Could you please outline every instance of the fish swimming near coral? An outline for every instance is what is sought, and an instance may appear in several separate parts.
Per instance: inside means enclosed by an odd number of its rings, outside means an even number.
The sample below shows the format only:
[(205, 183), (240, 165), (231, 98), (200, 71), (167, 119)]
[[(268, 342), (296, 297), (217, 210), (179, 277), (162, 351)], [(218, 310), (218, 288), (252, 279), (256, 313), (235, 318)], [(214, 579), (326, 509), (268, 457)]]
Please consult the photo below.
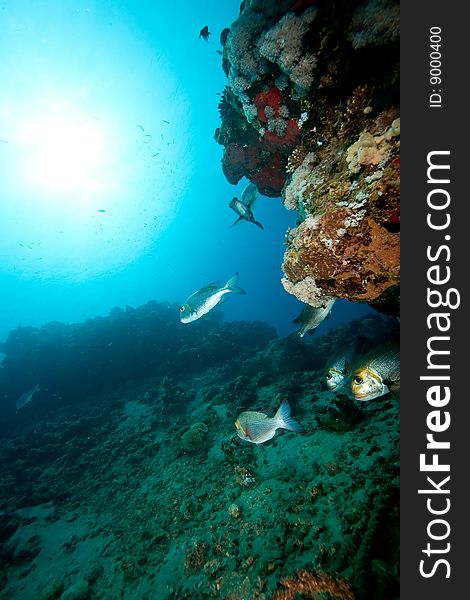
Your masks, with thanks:
[(208, 29), (208, 26), (204, 26), (201, 30), (198, 36), (206, 41), (208, 41), (209, 37), (211, 34)]
[(35, 393), (40, 390), (40, 387), (38, 383), (35, 387), (28, 391), (24, 393), (17, 399), (16, 404), (16, 410), (19, 410), (25, 406), (32, 401), (32, 399)]
[(349, 381), (352, 373), (354, 357), (355, 353), (353, 344), (338, 349), (328, 360), (325, 367), (325, 379), (326, 385), (330, 391), (341, 388), (344, 385)]
[(351, 389), (356, 400), (363, 401), (372, 400), (399, 389), (400, 385), (400, 359), (399, 346), (396, 344), (387, 344), (378, 347), (367, 354), (354, 369), (351, 382)]
[(278, 429), (284, 429), (301, 434), (306, 433), (303, 427), (297, 420), (290, 416), (291, 408), (287, 400), (283, 400), (274, 417), (269, 417), (264, 413), (252, 411), (245, 411), (240, 414), (234, 424), (238, 435), (242, 439), (257, 444), (263, 443), (273, 438)]
[(256, 185), (251, 182), (245, 189), (242, 194), (241, 199), (234, 197), (228, 205), (239, 215), (233, 226), (243, 220), (253, 223), (262, 229), (264, 229), (263, 225), (255, 219), (251, 209), (257, 196), (258, 191)]
[(317, 307), (313, 307), (305, 303), (301, 312), (293, 322), (300, 325), (298, 332), (298, 334), (302, 339), (307, 332), (312, 336), (316, 329), (326, 317), (328, 317), (331, 311), (336, 298), (330, 297), (325, 297), (325, 302), (323, 306)]
[(216, 282), (209, 284), (192, 294), (180, 308), (180, 321), (183, 323), (189, 323), (198, 319), (206, 314), (216, 306), (222, 299), (225, 294), (232, 293), (247, 294), (238, 284), (239, 274), (235, 273), (223, 286)]

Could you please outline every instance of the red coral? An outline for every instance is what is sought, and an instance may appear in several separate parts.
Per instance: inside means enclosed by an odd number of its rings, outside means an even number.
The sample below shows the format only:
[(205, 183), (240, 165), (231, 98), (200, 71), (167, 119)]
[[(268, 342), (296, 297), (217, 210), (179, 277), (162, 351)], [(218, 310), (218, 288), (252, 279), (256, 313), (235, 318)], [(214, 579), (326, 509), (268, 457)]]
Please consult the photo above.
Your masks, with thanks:
[(260, 156), (260, 147), (251, 145), (244, 148), (245, 152), (245, 164), (246, 168), (250, 170), (255, 169), (258, 167), (261, 161)]
[(388, 209), (384, 211), (384, 216), (386, 221), (392, 225), (395, 225), (400, 223), (400, 206), (398, 206), (393, 209)]
[[(285, 183), (286, 173), (285, 169), (288, 157), (300, 141), (300, 131), (295, 119), (288, 119), (284, 136), (279, 136), (270, 131), (265, 131), (264, 136), (260, 138), (257, 130), (252, 127), (252, 134), (245, 135), (245, 144), (230, 143), (225, 148), (222, 163), (222, 169), (228, 181), (233, 184), (237, 184), (244, 175), (256, 184), (260, 193), (272, 197), (277, 197), (281, 195), (281, 191)], [(282, 97), (276, 88), (271, 87), (269, 91), (264, 93), (263, 102), (270, 102), (271, 108), (279, 107)], [(259, 93), (257, 103), (262, 106)]]
[(274, 116), (278, 116), (280, 107), (282, 103), (282, 95), (280, 91), (274, 86), (270, 86), (268, 90), (263, 92), (259, 92), (254, 99), (254, 103), (258, 110), (258, 117), (261, 122), (267, 123), (268, 119), (265, 113), (265, 108), (268, 106), (273, 110)]
[(266, 148), (272, 151), (277, 151), (281, 147), (292, 149), (296, 147), (300, 140), (300, 130), (296, 121), (292, 118), (288, 120), (286, 132), (283, 136), (279, 136), (270, 131), (265, 131), (264, 138)]
[(239, 180), (249, 172), (258, 167), (261, 161), (260, 160), (258, 148), (251, 145), (241, 146), (232, 142), (226, 146), (222, 162), (223, 171), (228, 181), (233, 184), (237, 184)]
[(245, 170), (245, 152), (243, 147), (234, 143), (226, 145), (222, 162), (222, 166), (224, 174), (229, 182), (236, 185), (240, 179), (244, 176)]
[(256, 172), (251, 175), (251, 180), (256, 184), (259, 191), (261, 194), (271, 197), (275, 197), (279, 196), (283, 187), (286, 178), (283, 159), (279, 154), (273, 154), (269, 162)]

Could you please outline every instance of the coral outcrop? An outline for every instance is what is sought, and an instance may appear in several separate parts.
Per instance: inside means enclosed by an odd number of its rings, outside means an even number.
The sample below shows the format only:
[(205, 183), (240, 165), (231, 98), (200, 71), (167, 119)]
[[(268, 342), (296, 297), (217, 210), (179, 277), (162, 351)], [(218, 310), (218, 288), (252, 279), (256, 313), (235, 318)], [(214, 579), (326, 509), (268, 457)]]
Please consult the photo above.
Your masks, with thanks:
[(348, 583), (342, 580), (336, 580), (332, 577), (324, 573), (313, 574), (303, 570), (298, 573), (296, 578), (287, 578), (280, 582), (285, 589), (278, 591), (273, 594), (273, 600), (291, 600), (296, 597), (301, 593), (304, 598), (318, 598), (319, 594), (326, 593), (339, 600), (354, 600), (354, 595)]
[(222, 167), (228, 180), (235, 184), (244, 176), (254, 182), (261, 193), (273, 197), (282, 196), (285, 207), (298, 212), (297, 227), (289, 231), (283, 265), (285, 289), (301, 300), (316, 307), (325, 295), (372, 303), (381, 310), (394, 313), (398, 308), (400, 216), (399, 201), (400, 160), (399, 77), (399, 3), (394, 0), (277, 2), (264, 0), (253, 0), (242, 4), (241, 14), (228, 31), (223, 53), (223, 65), (229, 79), (220, 105), (221, 125), (216, 134), (217, 141), (225, 146)]

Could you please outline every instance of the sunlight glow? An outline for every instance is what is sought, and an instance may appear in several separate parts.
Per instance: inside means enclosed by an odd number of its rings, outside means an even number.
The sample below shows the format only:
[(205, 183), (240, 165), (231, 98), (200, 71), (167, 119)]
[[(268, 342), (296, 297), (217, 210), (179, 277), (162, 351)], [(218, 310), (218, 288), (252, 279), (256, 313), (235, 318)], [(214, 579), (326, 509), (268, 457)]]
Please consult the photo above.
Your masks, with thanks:
[(120, 270), (142, 258), (151, 257), (160, 235), (174, 219), (185, 193), (192, 164), (189, 125), (189, 106), (183, 89), (165, 60), (155, 49), (153, 38), (130, 26), (117, 7), (115, 15), (106, 2), (91, 3), (92, 10), (75, 10), (75, 3), (44, 2), (32, 19), (30, 0), (17, 0), (10, 11), (19, 24), (0, 35), (0, 49), (6, 58), (0, 62), (0, 81), (7, 82), (0, 98), (0, 179), (2, 186), (0, 205), (0, 275), (48, 280), (87, 281)]
[(20, 134), (20, 139), (30, 150), (27, 163), (27, 171), (33, 182), (47, 187), (64, 190), (74, 188), (91, 187), (95, 186), (94, 177), (100, 164), (104, 148), (104, 139), (96, 124), (80, 121), (72, 121), (65, 118), (52, 116), (39, 118), (24, 125)]

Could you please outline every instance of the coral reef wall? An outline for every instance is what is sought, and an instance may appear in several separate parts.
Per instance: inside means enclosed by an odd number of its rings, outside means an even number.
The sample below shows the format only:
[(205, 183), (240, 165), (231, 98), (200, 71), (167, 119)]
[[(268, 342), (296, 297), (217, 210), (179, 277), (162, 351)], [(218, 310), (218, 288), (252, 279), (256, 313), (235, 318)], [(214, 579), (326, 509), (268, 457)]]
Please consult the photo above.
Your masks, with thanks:
[(225, 41), (222, 63), (228, 82), (219, 105), (221, 124), (214, 137), (224, 148), (222, 168), (229, 182), (235, 184), (244, 176), (256, 184), (260, 193), (273, 197), (282, 196), (286, 208), (298, 212), (297, 226), (288, 232), (283, 267), (285, 289), (313, 307), (323, 304), (326, 296), (369, 302), (381, 310), (396, 313), (398, 309), (400, 211), (399, 207), (400, 145), (399, 96), (399, 3), (394, 0), (339, 1), (333, 2), (308, 0), (284, 1), (253, 0), (242, 3), (240, 16), (232, 25)]
[[(109, 316), (90, 319), (78, 324), (49, 323), (41, 327), (20, 327), (10, 332), (6, 341), (0, 345), (0, 351), (6, 354), (0, 369), (0, 433), (10, 428), (16, 400), (22, 393), (39, 383), (41, 389), (36, 399), (47, 398), (48, 408), (78, 402), (91, 394), (101, 393), (149, 375), (184, 378), (191, 376), (207, 363), (217, 365), (231, 357), (242, 357), (245, 350), (257, 348), (276, 337), (275, 329), (266, 324), (257, 322), (222, 323), (220, 312), (214, 311), (206, 318), (187, 327), (181, 325), (177, 318), (178, 306), (152, 301), (137, 308), (113, 308)], [(40, 411), (33, 402), (31, 409)]]

